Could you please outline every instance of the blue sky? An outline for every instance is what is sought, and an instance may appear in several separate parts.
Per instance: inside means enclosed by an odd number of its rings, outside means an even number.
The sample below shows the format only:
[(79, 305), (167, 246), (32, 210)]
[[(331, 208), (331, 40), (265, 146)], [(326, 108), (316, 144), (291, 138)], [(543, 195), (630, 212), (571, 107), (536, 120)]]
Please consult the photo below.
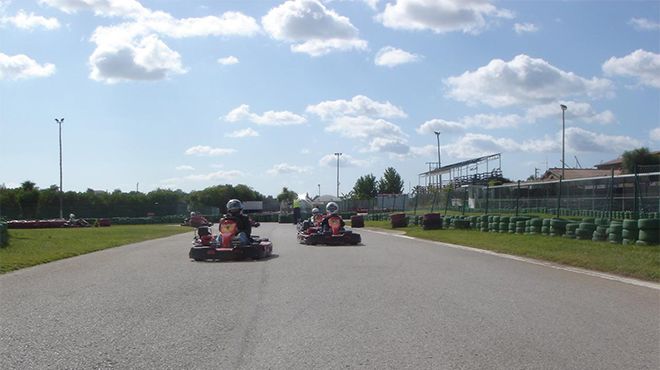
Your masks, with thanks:
[(42, 188), (59, 183), (58, 132), (54, 119), (63, 117), (64, 190), (133, 190), (148, 191), (158, 188), (197, 190), (217, 184), (247, 184), (262, 193), (276, 195), (284, 185), (300, 193), (336, 193), (336, 152), (340, 152), (340, 192), (349, 192), (358, 177), (372, 172), (378, 179), (387, 167), (395, 167), (405, 180), (406, 190), (418, 184), (418, 175), (429, 167), (424, 163), (438, 160), (435, 131), (440, 130), (442, 165), (501, 151), (503, 175), (514, 180), (527, 178), (536, 168), (561, 167), (561, 104), (566, 104), (566, 165), (575, 166), (575, 155), (584, 168), (615, 158), (625, 150), (643, 146), (657, 150), (660, 145), (660, 1), (647, 1), (317, 0), (264, 1), (128, 0), (0, 0), (0, 183), (12, 188), (29, 179)]

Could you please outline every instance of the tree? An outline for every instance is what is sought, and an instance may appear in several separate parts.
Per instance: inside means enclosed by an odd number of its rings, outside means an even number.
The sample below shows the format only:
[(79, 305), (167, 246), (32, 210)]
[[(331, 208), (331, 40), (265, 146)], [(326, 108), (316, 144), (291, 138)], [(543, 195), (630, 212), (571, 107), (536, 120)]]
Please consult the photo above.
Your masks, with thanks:
[(388, 167), (385, 171), (382, 177), (378, 183), (378, 192), (382, 194), (401, 194), (403, 191), (404, 183), (397, 171), (392, 167)]
[(642, 147), (629, 151), (625, 151), (622, 155), (622, 169), (624, 173), (634, 173), (636, 165), (650, 165), (656, 168), (637, 168), (638, 172), (648, 172), (657, 171), (660, 164), (660, 155), (651, 153), (648, 148)]
[(378, 184), (376, 178), (372, 173), (368, 175), (362, 176), (357, 179), (352, 191), (354, 199), (363, 200), (373, 199), (377, 196), (378, 192)]
[(277, 197), (278, 202), (280, 202), (280, 203), (284, 201), (289, 202), (293, 202), (293, 200), (297, 199), (298, 195), (296, 192), (288, 190), (287, 187), (283, 187), (282, 191)]
[(36, 218), (37, 209), (40, 195), (35, 183), (28, 180), (21, 184), (21, 189), (20, 187), (18, 198), (23, 218), (30, 219)]

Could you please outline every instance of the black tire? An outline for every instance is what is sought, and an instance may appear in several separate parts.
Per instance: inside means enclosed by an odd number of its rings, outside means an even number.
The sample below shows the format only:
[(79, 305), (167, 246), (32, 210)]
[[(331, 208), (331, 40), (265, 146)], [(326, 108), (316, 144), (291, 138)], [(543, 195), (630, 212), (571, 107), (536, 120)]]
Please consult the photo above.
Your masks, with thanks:
[(638, 222), (638, 228), (641, 229), (652, 230), (656, 230), (660, 229), (660, 219), (639, 219)]

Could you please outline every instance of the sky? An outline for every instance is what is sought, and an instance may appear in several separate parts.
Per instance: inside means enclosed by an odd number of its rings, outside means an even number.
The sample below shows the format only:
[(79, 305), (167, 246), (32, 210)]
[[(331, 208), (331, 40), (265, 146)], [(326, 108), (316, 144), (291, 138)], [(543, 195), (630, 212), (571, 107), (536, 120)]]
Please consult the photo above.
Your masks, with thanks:
[(503, 176), (517, 181), (549, 167), (562, 167), (562, 103), (568, 107), (565, 113), (565, 155), (567, 167), (587, 167), (619, 157), (623, 151), (644, 146), (657, 151), (660, 147), (660, 1), (320, 0), (257, 1), (185, 0), (0, 0), (0, 184), (12, 188), (29, 179), (42, 189), (59, 183), (59, 150), (57, 118), (62, 118), (63, 186), (64, 191), (181, 189), (187, 192), (221, 184), (245, 184), (265, 195), (277, 195), (283, 187), (309, 195), (337, 193), (337, 153), (339, 153), (340, 193), (349, 193), (358, 177), (372, 173), (379, 179), (387, 167), (393, 167), (402, 175), (406, 191), (419, 184), (419, 174), (429, 169), (427, 162), (437, 162), (436, 131), (440, 131), (441, 163), (445, 165), (500, 152)]

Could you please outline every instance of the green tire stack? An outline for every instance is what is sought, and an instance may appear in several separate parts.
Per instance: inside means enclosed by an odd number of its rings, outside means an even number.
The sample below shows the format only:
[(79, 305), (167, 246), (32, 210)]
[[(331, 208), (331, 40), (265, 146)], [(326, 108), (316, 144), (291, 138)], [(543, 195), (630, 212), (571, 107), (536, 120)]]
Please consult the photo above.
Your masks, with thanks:
[[(576, 230), (576, 239), (581, 240), (587, 240), (592, 239), (592, 238), (597, 226), (595, 223), (591, 222), (581, 222)], [(591, 221), (594, 218), (590, 218)]]
[(621, 244), (622, 242), (622, 233), (623, 227), (622, 222), (618, 221), (611, 221), (609, 228), (607, 230), (608, 237), (608, 241), (613, 244)]
[(543, 221), (541, 218), (534, 218), (530, 220), (529, 219), (529, 224), (527, 233), (531, 235), (537, 235), (541, 232)]
[(506, 216), (501, 216), (500, 219), (499, 226), (498, 224), (498, 229), (499, 233), (508, 233), (509, 229), (509, 223), (510, 217)]
[(639, 237), (639, 233), (638, 222), (637, 220), (629, 219), (624, 219), (622, 225), (622, 244), (627, 245), (633, 244), (637, 241)]
[(525, 232), (525, 227), (527, 222), (526, 220), (522, 220), (520, 221), (516, 221), (515, 226), (515, 233), (520, 234), (524, 234)]
[(573, 222), (569, 222), (571, 223), (566, 224), (565, 229), (566, 230), (564, 235), (563, 236), (564, 238), (575, 239), (576, 237), (576, 231), (581, 223)]
[(595, 220), (596, 228), (592, 234), (592, 240), (595, 241), (604, 241), (606, 240), (608, 236), (607, 232), (608, 228), (609, 220), (608, 220), (604, 218), (596, 218)]
[(482, 215), (481, 218), (481, 226), (480, 230), (483, 232), (488, 232), (489, 230), (489, 223), (491, 219), (492, 216), (484, 215)]
[(492, 216), (491, 223), (490, 221), (489, 227), (489, 231), (492, 232), (498, 232), (499, 230), (499, 224), (500, 216)]
[(652, 245), (660, 243), (660, 219), (654, 218), (647, 219), (638, 219), (639, 238), (636, 242), (637, 245)]
[(550, 229), (551, 219), (543, 219), (542, 223), (541, 232), (544, 235), (549, 235), (550, 233)]
[(457, 219), (453, 220), (454, 229), (469, 229), (470, 227), (470, 221), (465, 219)]
[(568, 220), (558, 219), (551, 219), (550, 224), (550, 236), (561, 236), (565, 234), (566, 230), (566, 225), (568, 224)]

